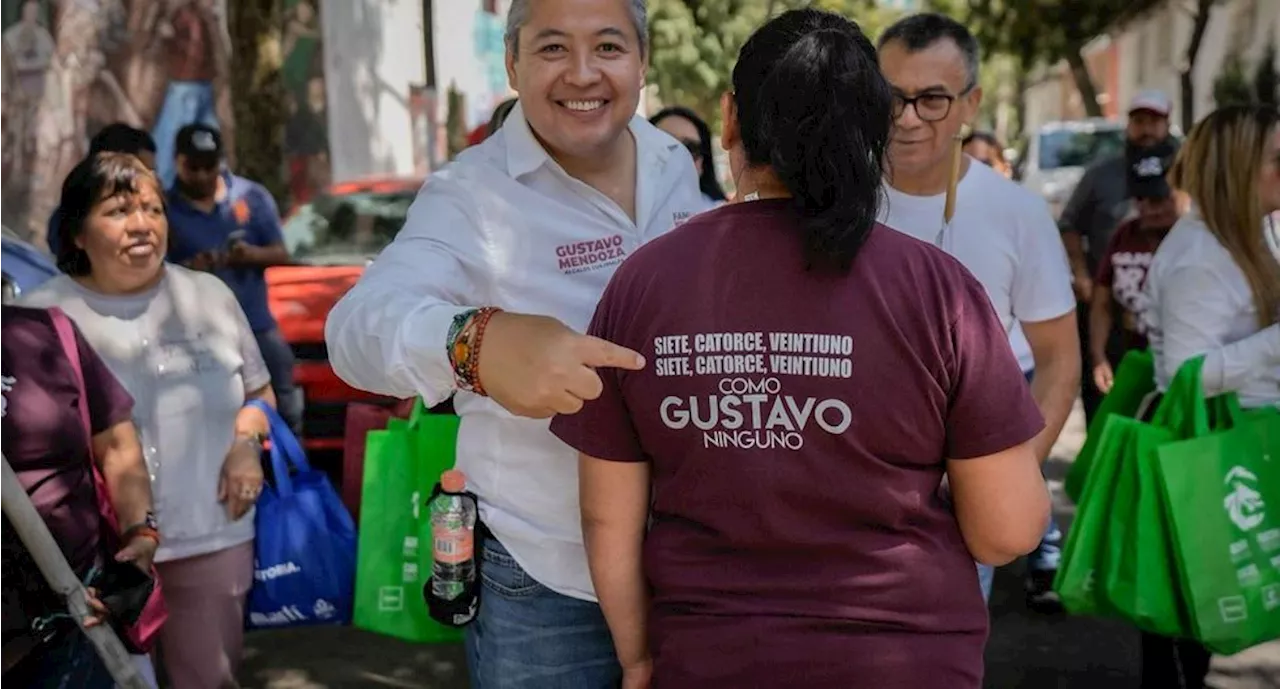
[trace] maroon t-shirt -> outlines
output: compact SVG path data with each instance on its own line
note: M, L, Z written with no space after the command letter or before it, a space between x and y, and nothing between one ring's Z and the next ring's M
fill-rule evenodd
M1101 259L1095 278L1097 284L1110 290L1115 331L1120 335L1120 344L1122 351L1147 348L1148 343L1140 315L1147 307L1145 280L1156 251L1169 229L1143 229L1138 220L1134 219L1122 224L1114 233Z
M973 560L964 544L952 509L939 491L946 459L982 457L1028 441L1044 424L984 289L959 263L938 249L877 225L848 275L804 271L799 219L787 200L766 200L731 205L696 216L679 229L643 247L619 268L597 308L590 333L643 352L649 363L642 372L601 370L605 392L576 415L556 417L551 431L585 454L609 460L652 462L652 525L645 543L644 566L652 589L651 648L655 655L655 687L968 688L981 686L987 618Z
M90 463L89 443L78 412L79 387L70 360L65 356L47 310L4 305L0 346L2 350L3 400L2 439L5 456L74 569L82 574L92 565L98 552L99 518ZM92 433L97 434L131 417L134 401L76 329L76 338L84 376Z

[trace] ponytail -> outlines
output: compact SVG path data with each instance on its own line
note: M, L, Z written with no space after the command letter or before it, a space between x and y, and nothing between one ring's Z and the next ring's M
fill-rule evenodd
M816 10L799 10L783 14L760 30L744 47L734 78L740 128L749 165L768 165L792 195L796 208L804 219L804 253L808 269L847 271L875 225L882 198L882 163L892 127L891 90L881 74L873 45L855 24L836 15ZM771 38L780 56L762 66ZM778 47L779 38L790 44Z

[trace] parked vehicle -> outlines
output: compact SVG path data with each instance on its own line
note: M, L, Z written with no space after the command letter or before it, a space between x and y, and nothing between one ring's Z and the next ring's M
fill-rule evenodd
M324 325L331 308L359 278L367 264L392 240L405 221L408 209L423 181L419 178L379 178L337 184L293 211L283 225L284 239L297 265L272 267L266 271L271 309L295 355L295 381L304 393L303 441L308 450L342 450L346 404L356 401L392 406L398 401L351 388L338 378L329 364L324 337Z
M1023 185L1044 197L1049 203L1056 219L1087 167L1100 160L1123 151L1125 144L1125 126L1123 122L1094 118L1083 120L1045 123L1029 137L1025 154L1020 156L1016 166L1018 178Z

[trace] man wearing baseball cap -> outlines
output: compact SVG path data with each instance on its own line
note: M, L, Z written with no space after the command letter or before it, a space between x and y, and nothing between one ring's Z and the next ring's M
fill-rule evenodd
M244 311L270 373L280 413L296 431L301 429L302 399L293 382L293 352L280 333L268 305L265 268L290 263L290 255L284 243L278 209L274 199L262 185L225 170L222 137L216 128L203 124L187 124L175 136L175 180L168 194L169 245L168 260L194 269L213 272L231 287Z
M1165 177L1173 159L1173 148L1161 143L1152 148L1139 152L1129 166L1127 188L1136 208L1137 215L1121 224L1115 231L1101 257L1095 277L1091 303L1089 348L1091 376L1100 393L1108 393L1113 383L1114 368L1128 350L1146 348L1148 344L1142 315L1148 303L1144 290L1146 275L1159 245L1180 216L1182 204Z
M1131 166L1139 156L1160 145L1176 151L1176 141L1170 137L1169 116L1173 106L1168 96L1159 90L1142 90L1133 97L1129 105L1125 151L1097 162L1085 172L1061 214L1059 225L1072 269L1073 284L1079 304L1079 322L1084 359L1089 361L1089 311L1094 285L1093 278L1113 233L1121 222L1135 213L1127 182ZM1086 415L1091 418L1102 396L1093 384L1092 376L1086 375L1082 377L1082 394Z

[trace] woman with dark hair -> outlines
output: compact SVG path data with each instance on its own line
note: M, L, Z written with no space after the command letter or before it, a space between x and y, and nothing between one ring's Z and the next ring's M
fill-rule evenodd
M265 415L244 403L255 397L274 403L269 376L243 311L228 287L215 276L164 262L169 232L159 178L133 155L103 152L85 158L70 172L62 188L59 267L64 273L22 298L24 306L61 307L136 402L133 410L154 495L159 544L155 557L169 616L159 635L162 660L171 683L178 687L235 686L235 674L241 655L245 599L253 577L253 506L262 488L261 444L268 426Z
M964 138L962 144L964 152L974 159L992 168L1001 174L1007 177L1013 174L1004 154L1003 146L993 133L982 131L974 131Z
M698 173L700 189L709 209L726 201L726 196L720 184L715 168L712 146L712 136L709 126L690 109L678 106L672 106L663 109L649 119L652 124L675 138L686 147L693 158Z
M892 97L870 42L855 24L834 14L809 9L786 12L759 29L743 46L733 74L733 91L722 98L723 138L742 201L707 212L635 252L616 272L595 313L589 332L647 355L643 371L600 370L600 394L575 415L556 417L551 430L580 452L580 506L592 579L630 687L747 687L975 689L981 685L988 618L972 560L1001 565L1035 548L1049 518L1049 497L1030 442L1045 426L983 287L958 262L936 248L876 223L883 163L891 129Z

